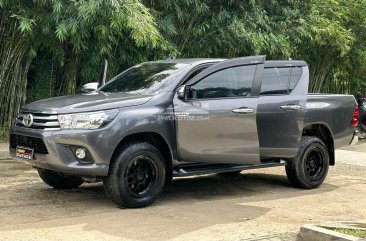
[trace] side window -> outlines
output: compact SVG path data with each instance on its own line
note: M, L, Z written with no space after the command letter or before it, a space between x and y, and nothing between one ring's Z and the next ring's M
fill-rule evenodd
M282 94L287 94L288 92L288 86L289 80L290 68L265 68L263 74L261 90L261 95Z
M290 92L295 88L301 77L302 73L302 68L300 67L294 67L292 68L291 69L291 74L289 86L289 92Z
M233 97L237 97L250 96L252 86L255 74L256 69L256 65L252 65L248 66L244 66L234 67L218 71L210 75L203 79L199 82L191 86L191 92L189 95L190 98L197 99L218 98Z
M296 86L300 79L302 75L302 67L293 67L291 68L287 67L284 68L265 68L263 74L261 90L261 95L282 95L291 93Z

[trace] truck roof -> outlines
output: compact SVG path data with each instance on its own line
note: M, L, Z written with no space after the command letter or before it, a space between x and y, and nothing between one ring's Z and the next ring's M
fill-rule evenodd
M268 60L270 61L265 61L264 66L267 67L285 67L296 66L300 67L303 66L307 66L307 63L305 61L297 60Z
M184 58L180 59L169 59L160 61L158 62L172 63L191 64L195 64L213 62L221 62L226 60L228 59L212 58ZM306 62L305 61L297 60L266 60L265 63L265 67L280 67L299 66L307 66Z

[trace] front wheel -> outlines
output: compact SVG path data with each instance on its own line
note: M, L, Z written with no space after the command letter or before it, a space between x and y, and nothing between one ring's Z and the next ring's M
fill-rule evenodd
M329 153L327 148L321 140L317 137L305 136L302 140L296 157L289 160L285 167L287 176L289 180L294 186L303 188L310 189L316 188L322 184L326 177L328 172L329 166Z
M54 171L45 169L37 169L39 175L42 180L48 185L53 187L57 189L69 189L78 187L85 182L82 179L78 177L70 176Z
M141 142L136 142L129 145L122 149L112 162L108 175L104 180L104 187L107 195L119 206L127 208L138 208L147 206L153 203L160 195L162 193L165 182L166 175L165 170L165 161L163 156L157 148L149 143Z

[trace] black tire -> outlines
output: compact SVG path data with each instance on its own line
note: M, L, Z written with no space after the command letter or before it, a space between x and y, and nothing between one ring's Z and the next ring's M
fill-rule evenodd
M151 204L159 197L163 190L165 182L166 176L165 161L163 156L156 147L148 143L142 142L136 142L124 147L114 159L110 167L108 176L104 180L104 187L107 194L114 203L121 207L128 208L138 208L145 207Z
M285 167L288 179L294 186L307 189L311 189L319 187L323 182L327 175L329 167L329 153L327 148L323 142L317 137L307 136L303 137L296 158L290 159Z
M39 175L42 180L48 185L57 189L69 189L78 187L82 184L85 182L81 179L82 178L72 176L68 176L58 172L50 170L44 169L37 169Z

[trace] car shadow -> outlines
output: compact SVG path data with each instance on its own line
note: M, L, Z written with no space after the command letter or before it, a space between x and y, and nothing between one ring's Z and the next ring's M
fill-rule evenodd
M255 200L267 200L283 198L288 198L296 196L307 195L331 191L337 188L336 186L325 183L318 189L306 190L293 187L289 182L285 175L261 173L249 173L244 172L222 177L220 174L215 174L185 178L175 178L172 183L168 184L159 203L164 204L183 202L183 203L201 201L208 201L226 199L245 199L245 201L249 201L256 197ZM279 198L274 194L281 194Z
M261 201L259 200L267 201L273 199L283 199L305 195L311 195L319 193L329 192L337 189L337 186L327 183L323 183L321 187L309 190L293 187L287 179L286 175L261 173L249 173L243 172L227 176L223 176L219 174L213 174L198 176L179 178L174 178L172 182L167 184L161 196L151 207L171 205L186 205L204 201L215 201L231 199L237 202L244 201L242 202ZM55 193L59 192L71 194L76 193L89 196L89 201L91 201L90 197L93 196L100 203L104 199L113 206L114 204L105 195L103 187L101 183L95 183L93 184L85 184L81 187L77 189L65 190L60 191L52 189ZM79 200L84 198L78 198Z

